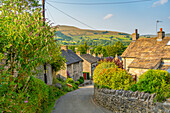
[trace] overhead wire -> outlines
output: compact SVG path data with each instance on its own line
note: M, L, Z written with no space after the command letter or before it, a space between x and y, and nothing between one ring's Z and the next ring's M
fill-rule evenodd
M51 17L54 23L55 21L55 20L52 15L50 11L46 5L47 9L47 14L48 12Z
M92 29L96 30L96 29L88 25L83 22L82 22L79 20L68 14L58 8L57 8L49 3L47 1L46 3L60 12L71 18L76 21Z
M120 4L126 4L133 3L144 2L153 1L151 0L134 0L136 1L132 1L120 2L111 2L97 3L89 3L91 2L87 3L83 3L79 2L75 3L71 2L65 2L51 1L47 1L50 2L61 4L72 5L107 5Z

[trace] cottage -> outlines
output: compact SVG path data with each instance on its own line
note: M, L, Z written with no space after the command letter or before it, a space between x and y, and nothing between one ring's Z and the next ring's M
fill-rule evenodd
M170 67L170 37L165 37L165 33L161 28L159 32L158 33L157 37L153 38L139 38L139 34L137 33L137 29L132 35L132 41L128 47L124 52L122 55L123 64L124 68L134 75L137 75L137 77L145 72L149 69L159 69L169 71Z
M97 61L99 60L95 57L89 54L83 54L79 56L84 60L83 65L83 75L84 79L92 78L93 76L93 72L95 68L97 65Z
M72 79L73 78L74 81L78 80L80 76L83 76L83 61L77 54L72 51L73 50L68 49L68 46L61 46L61 48L62 56L65 57L66 61L65 68L66 66L66 68L59 71L58 74L65 78L67 78L69 75Z

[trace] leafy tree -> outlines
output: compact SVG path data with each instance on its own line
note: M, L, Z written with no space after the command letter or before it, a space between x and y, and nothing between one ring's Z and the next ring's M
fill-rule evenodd
M75 46L69 46L69 50L70 49L75 53L76 53L75 48Z
M119 41L117 42L116 42L114 46L116 48L114 48L116 52L117 55L121 55L124 51L125 50L125 46Z
M64 64L64 59L60 56L61 52L58 43L54 39L54 32L50 25L49 20L46 24L42 16L42 10L39 5L37 0L1 0L3 4L0 8L0 48L1 46L0 53L0 62L4 62L0 67L0 83L3 88L0 91L0 103L3 103L3 107L4 112L9 112L12 110L11 105L9 100L13 98L20 100L26 99L30 95L27 93L28 87L28 82L31 76L35 75L35 71L37 71L37 67L44 64L46 62L52 64L54 69L59 70ZM15 105L18 106L22 105L24 102L20 103L20 101ZM14 77L14 71L17 71L17 77ZM16 109L12 112L21 112ZM1 112L1 107L0 110ZM24 112L26 111L21 111Z
M102 46L97 46L94 51L95 51L95 54L100 55L102 52Z
M87 50L85 49L84 45L79 45L78 49L76 50L81 52L79 53L81 54L87 54Z
M78 49L77 50L78 52L79 50L81 54L87 54L87 51L89 47L88 46L86 41L85 40L84 45L79 45Z

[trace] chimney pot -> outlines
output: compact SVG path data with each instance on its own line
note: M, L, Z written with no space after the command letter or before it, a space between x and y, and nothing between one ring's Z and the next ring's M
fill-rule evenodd
M138 31L139 30L135 29L135 33L132 34L132 41L136 41L139 37Z
M67 45L63 45L62 47L61 45L61 50L63 50L67 51L68 50L68 46Z
M161 27L160 30L157 34L158 34L157 39L157 41L163 41L161 40L165 37L165 33L162 29Z
M81 55L80 51L76 51L76 53L79 57Z
M162 32L162 28L160 28L160 32Z

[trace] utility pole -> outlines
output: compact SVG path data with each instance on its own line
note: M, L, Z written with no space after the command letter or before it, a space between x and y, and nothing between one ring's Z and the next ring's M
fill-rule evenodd
M45 25L45 0L42 0L43 12L43 20L44 24L42 25ZM47 85L47 75L46 62L44 65L44 80Z

